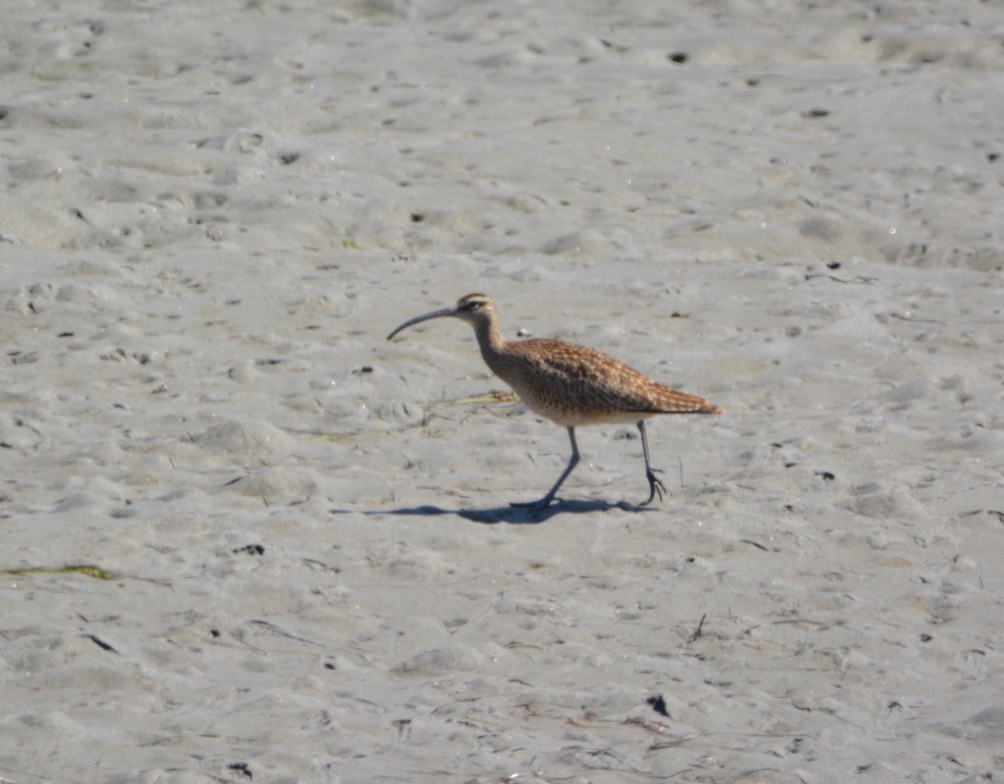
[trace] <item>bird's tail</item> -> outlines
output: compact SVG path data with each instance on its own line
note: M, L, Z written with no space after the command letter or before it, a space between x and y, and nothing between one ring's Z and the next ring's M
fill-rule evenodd
M679 391L660 384L658 387L657 404L662 413L722 414L723 409L704 398Z

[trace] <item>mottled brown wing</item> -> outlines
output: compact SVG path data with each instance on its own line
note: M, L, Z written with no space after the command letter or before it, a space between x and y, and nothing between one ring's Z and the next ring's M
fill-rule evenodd
M537 339L511 344L513 353L519 355L524 371L516 382L509 381L528 407L557 421L568 420L574 415L585 422L616 418L623 414L717 413L718 409L703 398L680 392L653 381L641 373L608 355L590 348L549 339Z

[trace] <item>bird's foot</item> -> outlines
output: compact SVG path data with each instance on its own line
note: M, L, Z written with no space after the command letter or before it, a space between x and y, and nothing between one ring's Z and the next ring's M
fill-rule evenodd
M640 505L645 506L649 505L658 493L660 504L663 499L666 489L662 482L655 474L663 471L649 468L646 472L646 476L650 486L650 497Z
M511 502L509 506L519 509L525 509L531 512L538 512L547 508L554 500L554 495L546 496L536 501L528 502Z

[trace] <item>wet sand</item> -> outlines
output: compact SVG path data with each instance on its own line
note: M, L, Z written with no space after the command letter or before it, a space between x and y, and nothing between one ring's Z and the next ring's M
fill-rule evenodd
M430 2L168 4L87 1L68 7L46 2L10 11L1 32L0 187L0 531L0 782L461 782L978 782L1004 772L1004 404L1004 226L1003 21L993 4L962 1L865 4L720 2L542 5ZM652 419L649 442L670 494L660 506L634 508L648 493L637 431L630 426L580 429L581 463L548 513L534 517L508 505L542 496L568 461L566 433L505 398L463 323L434 320L385 341L393 326L475 290L494 296L506 336L552 336L592 346L725 408L724 416Z

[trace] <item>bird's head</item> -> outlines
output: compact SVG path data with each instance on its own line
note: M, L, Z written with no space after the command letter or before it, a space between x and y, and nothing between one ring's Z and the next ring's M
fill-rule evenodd
M480 324L492 322L496 317L493 301L487 294L473 293L460 298L454 307L435 311L412 318L399 326L388 335L388 341L405 329L418 323L438 318L449 317L458 318L476 327Z

